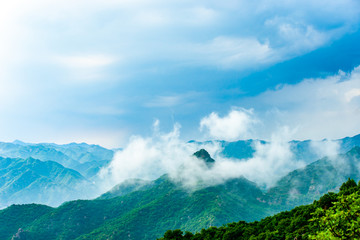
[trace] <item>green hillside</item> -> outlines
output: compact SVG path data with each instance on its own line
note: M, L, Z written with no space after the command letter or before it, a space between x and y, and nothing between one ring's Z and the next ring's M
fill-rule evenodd
M47 206L35 204L29 204L27 205L13 205L1 211L0 218L0 239L9 239L9 236L11 236L18 231L19 227L25 225L50 212L52 208Z
M233 221L240 218L249 221L255 219L259 219L269 214L267 211L267 205L258 200L264 195L254 184L245 179L237 179L229 181L224 184L199 190L195 192L187 192L181 188L175 185L164 176L162 183L149 190L145 191L141 197L142 204L140 204L125 215L117 218L90 233L79 238L80 239L153 239L159 236L159 231L169 228L180 228L192 231L200 230L204 226L208 227L221 225L226 222ZM126 198L134 194L129 194Z
M236 179L225 184L200 190L195 192L188 192L171 182L166 175L154 182L155 186L145 191L137 191L124 196L107 199L68 202L35 220L37 221L22 222L18 224L18 228L23 228L35 239L108 239L153 239L160 236L160 233L172 227L179 227L194 231L206 227L236 220L240 218L248 220L259 219L269 214L264 209L265 205L256 199L264 194L252 183L244 179ZM18 219L12 218L12 224L17 224ZM262 212L254 216L253 212ZM0 215L4 214L2 210Z
M270 189L267 195L272 203L293 207L298 205L310 203L315 199L318 199L320 196L329 191L337 191L342 183L349 178L360 180L360 173L357 166L360 164L360 147L355 147L345 154L342 154L334 158L324 158L307 165L305 168L296 170L291 172L279 180L276 186Z
M279 239L298 240L315 239L319 240L330 239L360 239L360 181L357 185L354 180L349 180L342 185L338 194L330 192L324 195L318 200L309 205L301 206L295 208L290 211L281 212L273 216L267 217L259 221L248 223L244 221L235 222L219 227L211 227L207 229L203 229L197 233L185 232L179 229L166 231L164 236L158 240L204 240L208 239L215 240L249 240Z

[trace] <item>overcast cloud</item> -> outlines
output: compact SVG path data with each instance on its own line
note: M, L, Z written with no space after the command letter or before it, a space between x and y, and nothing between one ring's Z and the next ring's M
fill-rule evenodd
M8 141L19 139L30 142L46 141L51 142L85 141L113 147L125 144L132 133L149 132L149 124L154 118L169 119L167 125L172 126L175 117L188 128L186 136L199 137L198 120L221 108L227 111L232 106L252 109L263 114L277 110L296 123L303 119L301 126L302 137L313 137L313 129L305 118L308 113L297 108L285 112L283 106L287 92L296 91L290 86L284 87L282 91L264 93L254 102L268 101L273 109L260 109L256 104L243 106L241 87L238 94L231 98L223 98L219 90L232 91L235 80L242 76L297 57L327 46L358 29L360 10L359 2L355 0L335 1L232 1L204 1L127 0L53 1L37 0L31 1L16 0L0 3L0 124L1 140ZM320 127L320 115L341 120L333 111L341 110L343 119L354 116L354 107L357 102L358 86L351 88L344 83L339 91L347 89L342 96L345 102L336 102L335 110L327 108L315 113L315 108L322 109L322 97L330 99L331 93L337 96L333 101L339 100L339 95L331 87L333 83L323 92L309 91L318 95L316 104L309 104L305 100L302 106L307 106ZM294 89L304 88L310 85L319 89L325 81L311 80L298 85ZM354 122L348 121L346 132L335 131L333 136L352 133L357 129ZM325 121L315 136L319 136L334 125L333 121ZM236 134L231 139L246 135ZM258 79L260 85L265 79ZM222 111L218 116L226 116Z

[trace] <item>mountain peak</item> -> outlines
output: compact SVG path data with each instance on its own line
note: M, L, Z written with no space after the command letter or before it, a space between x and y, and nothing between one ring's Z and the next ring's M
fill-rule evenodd
M212 167L215 163L215 161L205 149L200 149L200 150L194 153L193 155L199 159L205 162L205 163L208 167Z
M11 143L18 145L24 145L22 146L26 145L26 143L22 141L15 139L17 140L15 140Z
M349 152L348 150L347 155L358 156L360 156L360 147L358 146L353 147Z

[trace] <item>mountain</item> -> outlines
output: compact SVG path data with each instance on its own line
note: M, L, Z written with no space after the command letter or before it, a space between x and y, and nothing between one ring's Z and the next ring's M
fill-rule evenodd
M246 240L281 239L360 239L359 229L360 223L359 212L360 194L360 182L358 185L354 180L350 179L341 185L340 190L338 194L331 192L324 195L318 200L308 205L296 207L290 211L285 211L258 221L248 223L243 221L229 223L220 227L212 227L207 229L203 229L194 234L190 232L184 232L180 229L166 231L164 236L158 240L198 240L202 239L223 240L241 239Z
M42 161L31 158L24 159L18 158L4 158L0 157L0 208L15 203L34 203L32 202L54 205L58 205L65 201L86 197L92 197L88 194L93 187L91 183L84 178L81 174L74 170L63 167L61 164L51 161Z
M68 168L71 168L79 172L84 176L89 179L95 176L101 168L109 163L113 159L114 151L102 147L97 145L91 145L84 143L73 143L61 145L50 143L41 143L37 144L27 143L17 140L11 143L0 142L0 156L12 158L21 158L25 159L30 157L44 161L55 161ZM217 141L223 149L221 154L225 157L238 159L241 160L251 158L255 152L255 145L260 143L264 144L268 142L261 140L242 140L234 142ZM297 159L310 163L326 155L320 153L313 144L326 142L326 140L320 141L314 141L307 140L303 141L293 141L289 142L292 151ZM340 153L345 153L355 146L360 146L360 134L353 137L347 137L342 139L334 140L340 147ZM189 141L200 145L201 142Z
M341 147L341 152L346 152L350 150L356 146L360 146L360 134L352 137L346 137L335 141L338 141Z
M96 175L100 168L106 165L112 160L114 152L112 150L106 149L97 145L89 145L84 143L76 144L78 143L73 143L62 145L47 143L31 144L22 142L17 140L11 143L0 142L0 156L12 158L34 158L43 161L55 161L66 167L71 168L78 171L87 178L90 178Z
M204 162L205 163L207 167L211 168L215 163L215 161L205 149L200 149L200 150L194 153L193 155Z
M256 143L265 143L265 141L255 140L240 140L233 142L219 141L220 144L223 149L222 153L224 157L230 158L243 159L247 159L252 157L255 152L255 148L254 147Z
M123 182L119 184L114 187L109 191L101 195L98 199L108 199L120 196L123 196L132 192L142 190L146 190L155 185L152 181L147 181L140 179L128 179Z
M347 152L356 146L360 146L360 134L352 137L348 137L340 139L329 141L325 139L320 141L316 141L308 140L300 141L294 140L289 142L289 146L291 151L294 155L295 159L303 161L308 164L321 158L326 156L326 154L321 147L333 143L334 152L338 150L338 153L343 154ZM223 149L221 153L222 157L237 159L240 161L252 158L255 152L255 148L256 144L263 144L270 143L262 140L255 140L251 139L249 140L241 140L233 142L221 141L216 141ZM204 144L202 142L190 141L192 143L200 145ZM336 149L338 145L339 149L337 149Z
M199 230L204 227L221 224L225 222L232 221L242 218L247 220L258 219L269 214L265 212L258 213L258 209L264 209L265 204L258 200L263 194L254 184L243 178L235 179L224 184L207 188L194 192L189 192L173 183L167 176L163 176L154 182L152 188L133 192L124 196L116 197L110 199L80 200L66 203L35 220L18 226L27 231L36 239L153 239L169 228L183 228L191 230ZM11 225L18 220L13 217ZM0 214L0 220L3 214L4 209Z
M343 182L344 182L349 178L357 180L360 180L360 147L356 146L346 153L332 158L327 157L314 162L308 165L302 169L298 169L289 173L278 181L277 185L269 190L268 197L273 204L285 205L292 208L297 205L311 203L313 200L318 198L329 191L337 191Z
M26 205L13 205L1 211L0 218L0 239L10 239L9 235L10 236L18 231L20 225L22 226L34 221L38 218L52 211L54 209L47 206L35 204L28 204ZM12 220L16 218L16 221Z
M0 211L0 219L6 219L12 227L11 231L6 228L0 229L0 235L10 239L17 232L12 229L22 229L19 234L27 233L27 239L154 239L161 236L167 229L180 229L195 232L211 226L220 226L226 223L240 220L249 221L258 220L281 211L291 209L294 204L303 204L320 197L322 192L339 189L342 180L352 176L358 181L360 175L356 167L360 160L360 147L355 147L346 153L332 158L323 158L308 165L304 168L295 170L282 178L275 187L266 192L262 191L256 184L244 178L231 179L221 184L205 187L201 189L186 189L174 182L166 175L150 183L136 180L116 187L111 191L94 200L80 200L64 203L60 207L49 210L34 220L22 221L16 217L11 218L4 216L7 209ZM207 158L206 150L198 152L199 157ZM27 206L32 209L33 205L25 205L21 211L26 211ZM285 223L281 226L286 226L291 223Z

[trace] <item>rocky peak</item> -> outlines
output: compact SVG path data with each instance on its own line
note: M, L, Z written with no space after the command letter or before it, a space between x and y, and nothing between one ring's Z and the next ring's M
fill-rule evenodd
M212 167L215 163L215 161L205 149L200 149L200 150L194 153L193 155L199 159L205 162L205 163L208 167Z

